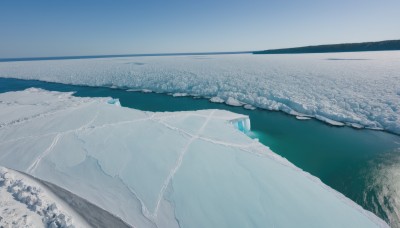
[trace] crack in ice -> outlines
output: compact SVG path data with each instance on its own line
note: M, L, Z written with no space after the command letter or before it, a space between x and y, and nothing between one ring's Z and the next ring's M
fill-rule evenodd
M97 111L93 118L87 123L76 129L63 132L57 133L49 147L42 153L39 156L32 164L28 167L27 172L32 174L37 168L42 159L50 153L54 148L57 144L61 137L71 132L76 132L80 130L82 130L89 125L94 122L100 112Z
M31 173L32 174L36 169L39 164L44 157L50 153L57 144L62 135L63 134L57 134L54 138L52 142L48 148L42 153L39 156L31 165L27 170L27 173Z
M210 142L216 144L233 147L242 148L247 148L257 144L257 142L253 142L248 144L240 144L230 143L214 139L208 137L200 136L198 134L197 138L204 141ZM189 132L177 127L170 125L167 123L160 121L157 122L163 125L169 129L173 130L186 135L190 137L194 137L195 135ZM205 117L207 117L206 115Z
M95 101L90 101L92 102L81 103L78 105L74 107L72 106L67 106L63 108L60 109L58 106L57 108L47 111L49 112L40 113L27 117L22 118L13 120L7 123L0 123L0 129L3 128L21 124L27 122L31 122L29 121L35 120L39 118L43 118L49 116L62 112L66 111L70 112L82 108L82 106L87 106L91 104L95 103Z
M209 114L207 118L194 136L190 139L182 150L179 156L175 165L171 170L171 171L165 181L158 195L158 199L157 202L156 207L152 216L153 218L157 218L159 208L161 200L164 195L166 189L176 173L179 169L183 161L183 159L190 146L199 136L198 136L204 129L213 115L215 111L216 110L212 110Z

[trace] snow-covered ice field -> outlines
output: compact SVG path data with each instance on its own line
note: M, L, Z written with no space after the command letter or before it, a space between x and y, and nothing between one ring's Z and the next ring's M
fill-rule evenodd
M60 199L43 185L37 181L23 174L0 166L0 227L19 227L30 228L43 227L58 228L89 227L88 223L66 203Z
M20 92L0 93L0 165L20 171L57 185L108 211L134 227L357 227L387 227L386 223L309 174L304 172L257 141L250 138L242 132L250 131L250 121L246 116L220 110L154 113L120 107L117 100L109 98L77 98L68 93L53 92L36 89L31 89Z
M8 77L24 79L33 79L70 84L116 87L137 90L171 93L177 96L184 94L207 97L216 102L225 102L231 105L248 104L247 108L257 107L273 110L280 110L298 116L309 116L336 125L346 124L355 127L365 127L375 129L381 129L400 134L400 51L382 52L335 53L321 54L270 55L253 55L249 54L233 55L140 57L93 59L60 60L8 62L0 62L0 77Z

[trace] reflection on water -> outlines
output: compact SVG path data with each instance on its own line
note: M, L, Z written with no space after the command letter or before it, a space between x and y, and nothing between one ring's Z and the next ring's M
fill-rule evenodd
M364 169L366 187L363 193L363 200L365 205L376 214L385 219L393 227L400 227L400 151L400 147L395 150L384 154L369 162L369 166Z

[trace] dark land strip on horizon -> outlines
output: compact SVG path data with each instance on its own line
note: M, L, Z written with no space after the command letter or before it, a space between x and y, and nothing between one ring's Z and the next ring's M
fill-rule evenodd
M391 51L400 50L400 40L385 40L387 41L372 42L354 43L332 44L311 46L297 47L293 48L273 49L253 52L253 54L294 54L317 53L324 53L347 52L355 52L378 51Z

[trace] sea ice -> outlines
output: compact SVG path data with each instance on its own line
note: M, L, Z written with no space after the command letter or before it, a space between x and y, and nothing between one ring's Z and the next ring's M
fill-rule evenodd
M121 106L121 105L118 99L111 99L106 102L109 104L116 105L117 106Z
M383 221L309 174L304 172L257 141L238 130L250 131L250 120L246 116L220 110L206 110L187 112L170 112L160 113L146 112L108 104L109 98L77 98L68 93L53 92L36 89L30 89L23 91L0 94L0 165L12 168L57 185L115 215L135 227L388 227Z
M296 116L296 119L301 120L309 120L310 118L311 117L301 116Z
M70 207L68 205L53 194L43 185L30 177L12 170L10 170L0 166L0 227L50 227L58 228L89 227L89 225Z
M188 96L188 94L184 93L176 93L172 94L172 96L177 97L181 97Z
M218 97L214 97L210 98L210 101L214 103L223 103L224 101L224 100Z
M375 129L382 129L400 134L400 104L399 100L400 82L400 51L381 52L304 54L286 55L253 55L249 54L231 55L218 55L199 61L191 56L166 56L63 60L0 62L0 77L8 77L24 79L31 79L69 84L95 86L110 86L128 89L136 89L145 92L160 92L174 94L196 94L196 96L209 97L214 102L226 102L231 105L248 104L257 107L272 110L280 110L293 115L314 117L332 124L359 126ZM350 61L345 59L367 59L369 60ZM125 64L139 61L143 64ZM331 59L343 59L343 61L335 61Z
M253 110L255 110L257 108L249 104L245 104L243 107L246 109Z
M226 104L233 106L241 106L244 105L237 100L234 98L230 97L226 100Z

